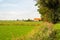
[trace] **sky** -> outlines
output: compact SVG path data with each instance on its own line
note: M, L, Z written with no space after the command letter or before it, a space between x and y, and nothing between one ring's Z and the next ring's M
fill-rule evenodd
M0 0L0 20L12 20L21 19L19 20L24 19L30 19L39 18L40 16L39 12L37 12L37 7L35 6L36 2L33 0Z

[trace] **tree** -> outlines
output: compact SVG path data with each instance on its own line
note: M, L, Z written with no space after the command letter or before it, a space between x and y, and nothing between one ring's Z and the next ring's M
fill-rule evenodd
M39 12L42 16L43 20L49 22L53 23L57 23L60 17L57 15L60 15L60 12L58 12L60 9L59 10L60 6L60 0L36 0L37 4L36 2L36 6L38 6L38 10Z

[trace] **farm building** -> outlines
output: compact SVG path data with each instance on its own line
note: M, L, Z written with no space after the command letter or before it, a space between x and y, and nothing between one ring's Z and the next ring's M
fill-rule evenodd
M42 19L40 18L34 18L34 21L40 21Z

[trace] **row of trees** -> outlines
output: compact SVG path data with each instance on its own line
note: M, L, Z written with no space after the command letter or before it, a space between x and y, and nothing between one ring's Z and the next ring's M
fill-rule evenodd
M60 22L60 0L36 0L37 4L36 2L36 6L38 6L38 10L39 12L42 16L43 20L48 22L57 23L59 20Z

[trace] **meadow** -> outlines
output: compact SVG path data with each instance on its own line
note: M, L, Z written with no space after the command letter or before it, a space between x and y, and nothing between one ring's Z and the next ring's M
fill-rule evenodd
M13 38L15 38L23 36L28 34L28 32L29 32L35 28L36 27L40 25L40 22L30 22L18 21L0 21L0 40L13 40Z
M0 40L40 40L41 38L42 40L60 40L60 23L54 24L52 28L53 30L52 30L50 28L48 29L48 28L46 28L46 24L45 25L43 25L45 23L41 21L38 21L36 22L36 21L0 21ZM51 32L50 35L49 32ZM35 33L36 31L37 33ZM47 34L49 34L49 36ZM26 39L27 36L27 39ZM32 32L31 31L32 31ZM34 35L33 34L34 34ZM33 36L32 36L33 35ZM21 39L22 38L22 39Z

